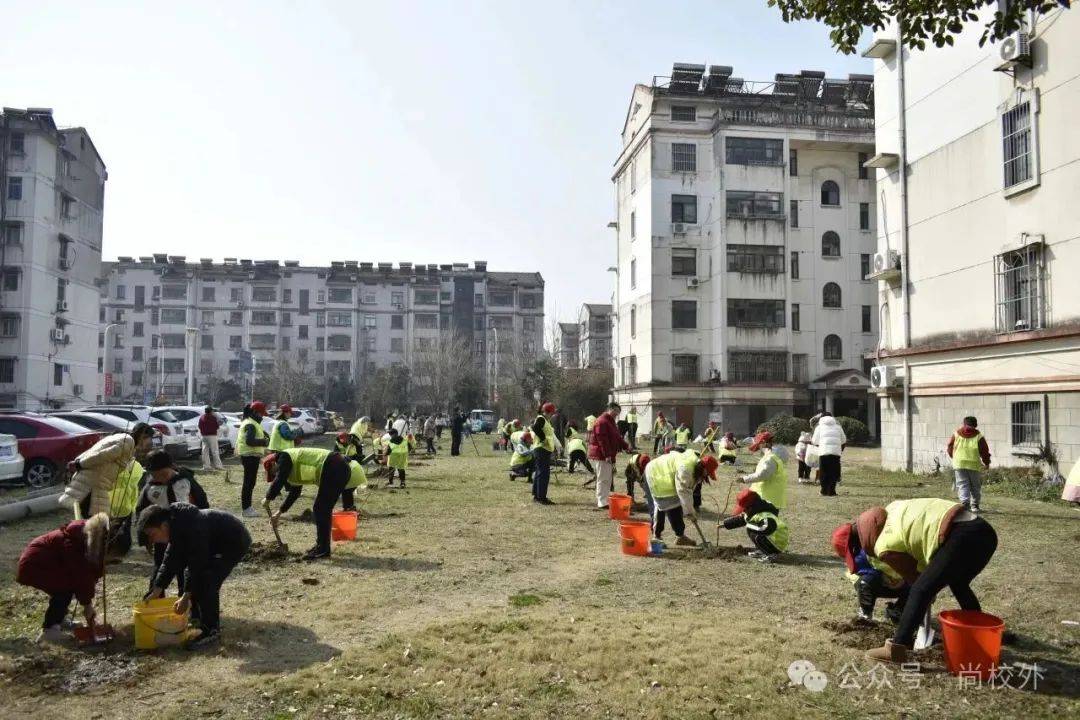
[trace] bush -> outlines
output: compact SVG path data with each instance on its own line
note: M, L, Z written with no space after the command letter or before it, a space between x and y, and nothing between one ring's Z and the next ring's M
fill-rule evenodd
M1029 500L1034 500L1051 502L1059 499L1061 492L1061 485L1046 479L1041 471L1035 467L1000 467L987 470L983 473L982 480L984 489L993 494Z
M847 438L847 444L852 445L861 445L867 443L870 437L869 431L866 425L858 419L846 416L841 416L835 418L843 430Z
M809 420L782 413L775 416L759 426L756 432L768 431L773 434L775 444L792 445L798 442L799 435L803 432L810 432L811 428Z

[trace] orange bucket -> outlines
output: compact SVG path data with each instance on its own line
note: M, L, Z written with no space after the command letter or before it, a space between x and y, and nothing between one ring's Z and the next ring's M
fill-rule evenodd
M332 515L332 540L337 541L351 541L356 539L357 528L358 524L358 513L355 511L335 511Z
M619 533L621 541L621 549L624 554L639 556L648 556L650 552L650 542L651 526L649 522L635 521L622 521L619 526Z
M632 504L632 499L629 495L617 493L611 493L608 498L609 506L609 518L616 520L628 520L630 516Z
M949 672L955 675L973 673L978 673L982 680L989 680L999 664L1004 626L1003 620L993 615L977 611L961 610L947 610L939 613L946 666Z

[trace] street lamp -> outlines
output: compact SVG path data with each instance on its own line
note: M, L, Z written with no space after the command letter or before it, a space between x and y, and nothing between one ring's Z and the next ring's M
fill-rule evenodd
M103 367L105 383L105 388L103 388L103 394L106 398L111 396L111 392L114 386L112 377L111 364L109 335L111 331L120 327L120 323L111 323L106 326L104 330L104 340Z
M188 350L187 387L187 406L193 405L195 343L198 329L193 327L185 327L185 333L187 342Z

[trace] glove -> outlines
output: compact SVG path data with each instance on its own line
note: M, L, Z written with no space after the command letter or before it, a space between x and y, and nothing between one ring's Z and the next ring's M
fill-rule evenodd
M741 514L728 517L721 522L724 529L731 530L746 526L746 516Z

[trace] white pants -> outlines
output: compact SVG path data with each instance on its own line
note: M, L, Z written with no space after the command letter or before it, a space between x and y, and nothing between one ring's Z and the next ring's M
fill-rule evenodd
M202 448L201 455L203 468L223 469L218 442L217 435L213 436L202 436Z
M614 474L613 462L605 460L595 460L596 494L598 507L602 507L607 505L612 487Z

